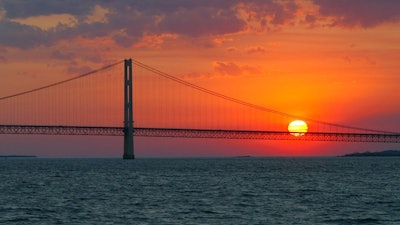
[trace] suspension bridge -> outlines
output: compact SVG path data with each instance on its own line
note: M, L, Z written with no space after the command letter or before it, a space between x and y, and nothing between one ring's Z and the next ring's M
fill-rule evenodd
M133 59L127 59L84 74L40 87L0 97L0 134L70 135L124 136L124 159L134 159L134 136L153 137L211 138L226 139L257 139L280 140L325 141L358 142L383 142L400 143L400 132L378 130L321 121L289 114L245 101L205 88L183 79L173 76ZM308 132L289 132L286 124L295 119L306 121L309 127Z

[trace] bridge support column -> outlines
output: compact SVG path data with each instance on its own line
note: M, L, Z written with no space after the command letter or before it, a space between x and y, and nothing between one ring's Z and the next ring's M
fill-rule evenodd
M123 159L135 159L134 153L133 130L133 91L132 68L132 59L126 59L124 62L124 150Z

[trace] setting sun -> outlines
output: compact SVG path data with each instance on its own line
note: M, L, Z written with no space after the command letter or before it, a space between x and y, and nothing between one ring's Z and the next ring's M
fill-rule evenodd
M292 121L288 126L288 130L292 135L297 136L301 136L305 134L308 130L308 126L307 123L301 120L294 120L296 121Z

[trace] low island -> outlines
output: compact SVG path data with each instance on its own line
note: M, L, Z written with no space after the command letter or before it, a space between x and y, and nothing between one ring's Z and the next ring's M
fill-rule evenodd
M385 150L387 151L374 152L370 152L354 153L343 155L343 157L365 157L365 156L369 157L380 156L391 157L396 156L400 156L400 150Z

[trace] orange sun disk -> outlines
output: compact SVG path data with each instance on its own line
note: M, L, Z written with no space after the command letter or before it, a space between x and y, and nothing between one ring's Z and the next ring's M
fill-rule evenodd
M308 132L308 127L307 123L301 120L293 120L288 126L288 130L292 135L297 136L301 136Z

